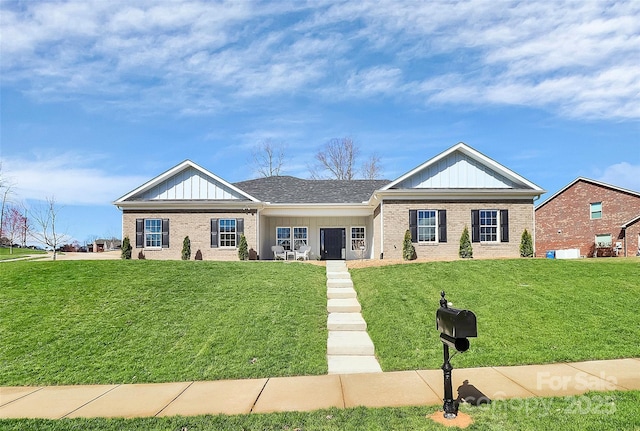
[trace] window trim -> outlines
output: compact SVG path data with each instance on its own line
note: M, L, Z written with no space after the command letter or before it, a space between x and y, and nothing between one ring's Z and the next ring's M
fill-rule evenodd
M148 249L161 249L162 247L163 230L162 227L162 218L144 218L143 235L143 248ZM159 229L156 231L151 231L152 226L147 225L152 222L158 226L153 226L154 229ZM151 239L151 246L149 240L152 236L157 239Z
M309 228L306 226L293 226L291 229L291 233L293 246L292 250L297 250L300 248L298 247L296 248L297 243L301 241L301 246L308 246L309 238ZM302 238L296 238L296 230L298 229L304 229L305 235L304 234L304 239Z
M613 247L614 242L613 239L613 235L610 233L606 234L595 234L594 242L597 249L598 248L606 248ZM598 237L608 237L609 239L609 243L603 242L599 243L598 241ZM599 244L603 244L604 245L599 245Z
M292 237L293 229L289 226L276 226L276 244L277 246L282 245L286 251L287 250L292 251L293 249L291 248L292 242ZM288 229L289 233L288 237L279 237L279 229ZM280 243L283 241L288 241L288 245L284 245Z
M356 248L354 248L354 241L361 241L365 251L367 246L366 241L366 226L351 226L350 229L350 237L351 251L361 251L360 247ZM354 229L362 229L362 238L354 238L353 233L354 233Z
M238 230L238 222L236 218L219 218L218 221L218 239L217 237L218 244L218 248L227 249L236 249L238 246L237 236ZM225 221L232 221L233 231L227 232L223 232L222 229ZM225 236L230 236L231 240L233 241L233 245L223 245L224 242L229 242L229 239L224 240Z
M433 209L422 209L417 211L416 216L417 230L416 235L416 239L418 244L439 244L439 229L438 216L439 210ZM434 214L433 220L435 224L431 225L420 226L420 212L433 212ZM433 228L434 232L433 240L420 240L420 227L425 228ZM428 219L431 217L424 217L424 219Z
M500 210L496 209L480 209L478 215L479 213L478 229L479 227L479 242L486 244L495 244L501 242L501 233ZM495 213L495 224L488 225L482 223L483 219L483 212L491 212ZM484 234L485 238L488 233L483 233L483 226L486 230L488 228L495 229L495 240L490 240L482 239Z

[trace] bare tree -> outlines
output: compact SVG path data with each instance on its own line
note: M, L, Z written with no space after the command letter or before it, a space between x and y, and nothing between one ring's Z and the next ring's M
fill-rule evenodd
M24 239L28 225L27 219L19 208L15 206L11 206L6 209L6 213L2 221L3 225L2 230L4 238L6 238L9 244L11 255L13 252L13 245L19 238L24 243Z
M255 172L263 177L279 176L283 166L285 158L283 146L282 144L274 144L269 138L256 145L252 151L252 155Z
M5 223L4 222L6 210L6 207L9 202L9 197L12 193L13 184L9 182L2 172L2 165L0 162L0 238L5 236L3 231Z
M31 231L31 236L37 241L49 247L53 248L53 260L56 260L57 248L69 240L71 236L58 232L57 217L60 209L56 205L54 197L47 197L44 205L36 209L31 212L33 220L35 225Z
M381 174L380 159L377 154L372 154L362 166L362 175L364 179L372 180L381 178Z
M311 168L311 178L316 179L323 178L323 173L327 171L331 174L328 176L332 179L345 180L352 180L355 176L355 161L359 152L357 147L351 138L347 137L343 138L333 138L325 144L323 149L316 154L315 158L319 165Z

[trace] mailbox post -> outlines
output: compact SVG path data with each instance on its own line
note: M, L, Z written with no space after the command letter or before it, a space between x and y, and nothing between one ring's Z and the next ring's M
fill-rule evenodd
M436 326L440 333L440 338L443 344L443 352L444 362L442 366L444 378L444 402L443 407L444 413L444 417L448 419L454 419L457 415L457 407L453 399L452 380L452 372L453 368L450 363L450 347L459 352L464 352L468 350L469 344L467 337L477 337L477 326L476 317L474 313L468 310L464 310L448 307L448 303L445 297L445 292L441 291L440 307L436 313Z

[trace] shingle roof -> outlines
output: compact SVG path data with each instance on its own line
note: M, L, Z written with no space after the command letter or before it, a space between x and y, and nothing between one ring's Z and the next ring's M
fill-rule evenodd
M273 176L234 183L234 186L264 202L279 203L361 203L369 200L374 191L379 189L388 184L389 180L312 180L302 179L290 176Z

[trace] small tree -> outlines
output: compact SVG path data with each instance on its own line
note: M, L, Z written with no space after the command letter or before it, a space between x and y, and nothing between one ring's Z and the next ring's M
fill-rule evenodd
M417 257L416 253L415 248L411 240L411 234L409 230L406 230L404 237L403 244L403 260L415 260Z
M238 255L239 259L243 261L248 259L249 254L248 250L248 246L246 238L243 233L242 235L241 233L238 249Z
M128 260L130 260L132 256L132 248L129 237L125 236L122 243L121 252L121 259Z
M525 229L521 237L520 250L520 257L533 257L534 254L532 238L531 234Z
M183 241L182 254L181 256L182 260L190 260L191 252L191 245L190 240L188 236L186 236Z
M58 207L53 197L46 197L45 204L31 211L32 218L35 226L30 235L37 241L53 249L53 260L56 260L57 251L58 247L68 241L70 237L64 233L60 233L57 223L60 209Z
M462 258L473 258L473 251L471 243L467 226L465 225L464 229L461 236L460 241L459 256Z

